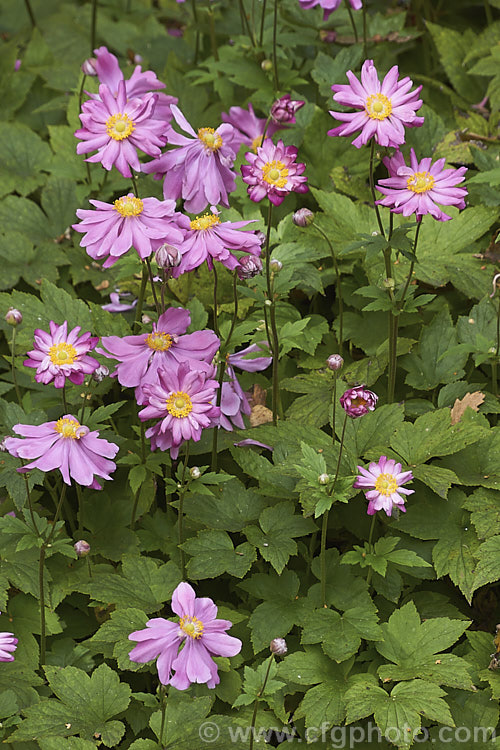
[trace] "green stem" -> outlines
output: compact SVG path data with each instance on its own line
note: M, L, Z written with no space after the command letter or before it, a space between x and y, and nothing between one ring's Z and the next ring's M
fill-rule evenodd
M66 395L66 386L64 383L62 390L62 395L63 405L65 412L65 414L69 414L69 412Z
M165 725L166 717L166 707L165 686L161 684L160 691L160 698L162 715L161 722L159 737L159 746L162 750L163 746L163 737Z
M245 9L243 0L239 0L240 11L242 20L245 25L250 41L254 48L256 44L250 25Z
M220 338L220 333L218 325L218 303L217 299L218 285L218 279L217 270L214 264L213 271L213 327L214 331L218 338Z
M142 279L141 284L136 311L136 315L134 325L134 332L136 335L139 331L142 318L142 314L145 292L149 276L148 272L148 268L145 262L143 262L142 269Z
M195 44L194 65L196 66L198 59L199 50L200 42L200 35L199 24L196 5L197 0L191 0L192 11L194 23L196 27Z
M80 485L76 483L77 503L78 501L77 516L78 530L79 534L83 531L82 514L83 505L82 496L82 491Z
M265 250L266 266L267 298L271 302L270 309L270 317L271 339L269 342L273 358L272 369L272 401L273 425L277 425L277 413L279 398L279 382L278 375L279 353L279 345L275 311L275 302L274 298L270 264L270 238L272 222L272 203L269 201Z
M497 365L500 348L500 302L499 302L497 311L496 332L496 347L495 358L492 365L492 386L494 395L498 396L497 369Z
M139 488L135 494L133 507L132 509L131 522L130 527L131 525L131 530L134 530L135 526L137 509L138 505L138 502L140 494L140 486Z
M212 53L215 61L219 62L219 57L216 36L214 15L212 9L210 5L210 0L209 0L207 5L209 20L209 31Z
M267 0L263 0L262 6L261 19L260 27L259 42L259 46L262 47L264 33L265 19Z
M36 532L37 536L41 536L35 519L34 514L29 486L28 476L23 472L23 478L24 478L27 496L30 515L34 528Z
M366 13L367 15L366 3L363 3L362 11L363 29L363 58L367 60L367 20Z
M396 355L397 353L395 335L396 336L394 316L394 312L391 308L388 313L389 354L388 373L388 389L387 404L393 403L394 398L396 367ZM386 276L387 279L392 279L392 249L389 247L384 250L384 257ZM394 302L394 296L392 288L388 287L388 293L392 302Z
M359 43L359 38L352 11L352 9L350 5L349 0L345 0L345 3L350 19L354 34L356 44Z
M254 742L255 726L258 707L259 701L265 690L268 679L270 672L271 666L273 662L274 658L274 653L272 653L269 659L267 668L262 686L257 694L254 706L250 728L250 735L249 750L253 750Z
M339 352L342 357L343 355L343 302L341 278L340 270L337 262L336 255L331 242L326 233L318 225L313 222L312 226L324 237L330 249L333 265L336 275L336 289L339 308L339 313L338 317L339 321Z
M277 54L277 29L278 7L278 0L274 0L273 32L273 68L274 86L276 94L280 90L278 69Z
M96 46L96 31L97 9L97 0L92 0L92 7L91 28L90 41L91 51L92 55Z
M373 138L372 138L370 146L369 171L369 181L370 189L372 197L373 204L375 211L380 232L385 238L385 233L381 218L379 209L376 203L376 197L374 183L374 160L375 142Z
M372 517L372 519L369 533L368 542L369 547L370 547L372 543L372 539L375 526L376 518L376 512ZM368 569L366 581L368 585L370 584L373 572L373 568L370 566Z
M153 297L154 302L158 317L161 315L161 311L156 292L150 260L151 259L147 258L145 260L147 266L149 279Z
M49 546L55 531L57 522L59 517L66 492L67 484L63 483L61 494L54 518L52 527L46 540L44 540L40 548L39 561L39 567L38 571L39 577L40 615L40 668L45 664L46 652L46 630L45 607L45 595L44 566L46 554L46 550Z
M333 401L332 422L332 440L334 445L336 438L336 400L337 384L337 380L338 372L334 370L333 376L334 378L332 400Z
M11 361L13 382L14 384L17 400L20 407L22 403L21 395L17 381L17 378L15 362L15 348L16 332L16 328L17 327L13 326L12 331L12 335L11 352L12 356Z
M186 441L185 455L182 474L181 485L181 489L179 493L178 520L178 545L180 554L181 572L182 580L185 580L186 576L185 561L185 556L184 551L181 546L183 542L183 505L185 490L185 477L189 456L189 441Z
M33 28L36 28L36 23L35 19L31 5L30 0L25 0L25 4L26 8L28 14Z
M320 555L321 579L321 599L323 607L327 608L326 595L326 547L329 509L323 514L322 525ZM347 411L344 417L344 419L339 448L339 452L335 475L330 492L329 491L330 496L333 494L338 478L344 442L347 419Z
M489 3L489 0L484 0L484 4L486 17L488 26L492 25L494 21L492 12L491 7Z

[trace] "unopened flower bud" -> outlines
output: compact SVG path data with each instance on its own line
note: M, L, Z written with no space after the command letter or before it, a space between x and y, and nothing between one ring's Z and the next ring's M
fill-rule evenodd
M190 469L190 475L192 479L196 479L200 478L201 474L201 473L200 469L196 466L195 466Z
M143 60L143 57L139 54L134 54L133 59L134 63L137 64L141 64Z
M387 278L383 280L383 284L384 288L393 290L395 287L395 280L392 278Z
M275 273L276 273L282 270L283 266L283 264L277 259L271 259L270 262L270 269Z
M80 67L85 76L96 76L98 75L96 67L97 62L96 58L87 58Z
M99 367L92 373L92 377L95 382L102 382L105 378L109 376L109 368L104 365L99 365Z
M14 70L16 73L20 69L22 64L22 60L20 59L16 59L14 66Z
M343 367L344 361L340 354L332 354L327 358L326 362L329 369L333 371L338 371Z
M270 114L274 122L280 124L295 123L295 114L297 110L304 106L304 100L292 100L289 94L286 94L274 102L271 108Z
M237 268L237 273L240 280L246 280L251 279L262 272L262 260L257 256L245 256L240 259L240 264Z
M87 556L89 553L91 548L89 543L83 540L79 540L74 544L74 548L76 553L79 558Z
M0 442L0 452L7 452L7 448L5 442L6 438L3 438Z
M269 648L272 653L279 656L283 656L287 653L288 649L286 642L284 638L274 638L270 643Z
M256 232L255 230L255 235L261 246L265 245L266 239L266 235L263 231L258 230Z
M155 253L155 259L158 267L167 270L177 267L180 265L182 259L182 255L179 249L172 245L165 243L158 248Z
M306 208L301 208L294 212L293 217L293 222L296 226L303 227L308 227L313 223L314 219L314 213L310 209Z
M326 485L329 483L330 479L329 475L326 473L322 473L322 474L318 476L318 483L321 485Z
M320 40L327 43L334 43L337 38L337 33L335 30L321 29L319 33Z
M143 314L141 320L141 322L145 325L152 323L152 319L149 315L145 314Z
M273 67L273 65L272 61L268 59L264 59L261 63L261 69L264 71L271 71Z
M23 319L22 313L17 309L10 306L5 316L5 319L8 324L15 327L21 323Z

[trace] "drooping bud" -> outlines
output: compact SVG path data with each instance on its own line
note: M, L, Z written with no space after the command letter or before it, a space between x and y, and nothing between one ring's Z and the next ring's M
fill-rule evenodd
M240 259L240 264L237 268L237 273L240 280L246 280L251 279L262 272L262 262L258 256L252 256L245 256Z
M74 544L74 548L76 553L79 558L87 556L89 553L91 548L89 543L83 540L79 540Z
M283 264L277 259L274 258L270 260L270 269L275 273L276 273L282 270L283 266Z
M332 354L327 358L326 362L329 369L333 371L338 371L343 367L344 361L340 354Z
M195 466L190 469L190 475L192 479L197 479L201 476L201 472L200 469L196 466Z
M23 319L22 313L17 309L10 306L5 316L5 319L8 324L15 327L21 323Z
M310 209L306 208L301 208L294 212L293 217L293 222L296 226L303 227L308 227L313 223L314 219L314 213Z
M92 373L92 377L95 382L102 382L105 378L109 376L109 368L104 365L99 365L99 367Z
M82 72L87 76L96 76L98 75L96 67L97 62L96 58L88 58L82 63L81 68Z
M172 245L165 243L158 248L155 253L155 259L158 266L164 270L168 270L179 266L182 259L182 255L179 249Z
M288 649L286 642L284 638L274 638L270 643L269 648L272 653L279 656L283 656L287 653Z
M284 124L295 123L295 112L302 107L306 103L302 100L292 100L289 94L286 94L274 102L271 108L270 114L274 122L280 124Z
M330 476L326 473L322 473L322 474L318 476L318 483L321 485L326 485L328 484L330 480Z

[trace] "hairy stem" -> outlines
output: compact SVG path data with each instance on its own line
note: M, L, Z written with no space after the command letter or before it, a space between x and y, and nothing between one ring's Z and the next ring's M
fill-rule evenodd
M36 28L36 22L31 5L30 0L25 0L25 4L28 15L30 19L31 24L33 28Z
M183 538L183 505L185 490L185 478L187 466L189 459L189 448L190 444L187 440L185 448L185 454L181 482L181 488L179 492L178 523L178 546L180 554L181 574L183 581L186 577L185 558L185 554L182 548Z
M142 277L138 300L134 325L134 332L136 335L139 331L142 318L142 313L145 294L147 284L149 276L147 264L143 260L142 269Z
M263 41L264 32L265 20L266 10L267 0L263 0L262 4L261 19L260 27L259 42L259 46L262 47Z
M351 26L352 26L356 45L359 41L359 38L353 15L351 6L350 5L349 0L345 0L345 4L350 18Z
M250 730L250 735L249 750L253 750L254 742L255 726L258 707L259 701L265 690L268 679L270 672L271 666L273 662L274 658L274 653L272 653L269 659L267 668L262 686L259 691L255 700L251 723Z
M312 226L321 234L328 244L332 258L333 265L336 275L336 290L339 308L339 337L338 335L339 351L340 355L343 356L343 300L342 291L341 276L335 252L329 238L322 228L313 222Z
M11 353L11 360L12 374L15 391L17 400L19 405L21 405L21 395L17 380L17 376L15 362L15 353L16 331L16 326L13 326L12 330Z
M96 32L97 10L97 4L98 6L97 0L92 0L92 8L91 27L90 42L91 54L93 54L96 46Z
M277 29L278 7L278 0L274 0L273 32L273 70L274 86L275 92L279 92L280 88L279 79L278 69L277 54Z

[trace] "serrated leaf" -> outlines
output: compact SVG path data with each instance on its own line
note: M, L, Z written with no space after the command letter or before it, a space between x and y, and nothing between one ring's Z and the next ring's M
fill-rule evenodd
M22 123L2 123L2 137L0 145L0 181L1 187L0 196L15 191L26 197L44 183L46 178L43 172L47 172L50 168L52 155L49 146L32 130Z
M249 569L256 558L255 549L249 543L244 543L235 548L231 539L225 531L208 530L198 532L197 537L187 540L182 546L185 551L193 557L188 563L188 570L191 578L196 580L216 577L225 572L241 579Z

